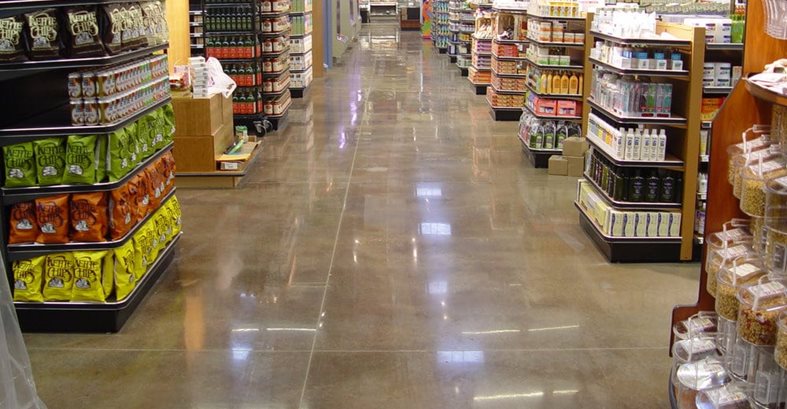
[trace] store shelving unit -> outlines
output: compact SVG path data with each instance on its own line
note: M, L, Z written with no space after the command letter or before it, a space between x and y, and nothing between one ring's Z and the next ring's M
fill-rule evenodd
M552 91L551 84L548 89L542 82L541 75L558 74L565 73L569 76L574 76L581 78L583 67L581 63L584 59L585 41L554 41L552 31L542 33L535 29L541 25L554 26L560 26L561 38L564 33L571 33L571 39L576 32L584 35L586 30L584 18L570 18L563 16L551 16L534 13L532 6L527 16L526 31L527 35L526 42L517 45L519 51L518 60L524 69L525 74L523 82L524 108L526 112L539 120L542 124L549 123L555 124L566 123L582 123L581 115L552 115L537 112L532 102L537 99L557 103L568 101L580 108L583 97L579 79L577 79L577 89L575 93L556 91ZM529 47L538 47L547 48L555 52L570 56L573 65L554 66L539 64L527 57ZM551 156L561 154L562 148L545 148L541 146L530 146L519 136L520 141L524 143L523 149L535 168L544 168L548 166L548 161Z
M456 63L458 67L466 72L471 62L470 54L471 40L471 36L474 30L474 11L467 5L465 1L455 0L450 0L449 5L449 29L450 37L448 41L448 53L452 63Z
M204 40L202 18L202 5L200 0L191 0L189 3L189 36L191 52L191 56L204 56Z
M312 0L292 0L290 13L291 23L294 27L290 37L290 75L291 73L290 91L292 98L302 98L308 89L313 78L313 74L312 67L313 63L312 44L312 33L313 29L312 18Z
M398 20L399 16L399 6L398 2L374 1L376 2L369 2L369 12L370 20Z
M264 45L271 42L289 45L292 28L289 15L290 11L289 3L277 2L267 4L279 5L279 9L269 10L263 8L263 2L259 0L246 0L230 2L223 0L203 0L203 19L206 57L215 56L225 65L232 63L253 65L255 72L262 72L262 80L250 86L238 87L233 95L234 103L234 121L236 125L245 125L249 130L260 129L268 121L274 130L282 128L285 122L291 101L289 86L291 82L289 69L290 63L289 51L266 51ZM232 45L233 40L247 42L253 49L250 54L240 58L217 53L222 50L227 50L227 40ZM231 21L239 16L251 20L250 28L233 27ZM253 112L242 112L239 108L241 101L253 101ZM273 83L269 90L265 89L265 83ZM283 23L274 26L275 21Z
M52 137L67 137L71 135L97 135L101 138L113 138L113 132L132 124L171 101L169 96L160 99L135 113L110 124L89 126L73 126L69 108L68 73L82 69L99 69L152 56L168 48L168 43L120 53L112 56L81 58L64 58L16 63L0 63L0 83L5 91L18 97L0 100L0 108L4 113L0 119L0 147ZM128 296L122 301L114 301L114 292L104 303L72 302L15 302L15 308L22 331L45 332L118 332L170 265L179 235L160 251L156 260ZM17 187L7 187L4 179L0 191L0 246L10 282L14 280L12 263L17 260L67 251L101 251L117 247L129 241L151 216L146 217L121 239L102 242L58 244L9 244L9 225L11 206L17 203L55 195L78 193L105 192L119 187L138 175L172 149L171 143L143 161L119 181L90 184ZM9 12L29 12L48 7L63 7L73 5L98 5L112 2L97 0L74 1L9 1L0 4L0 15ZM161 201L161 205L175 196L175 187Z
M490 114L495 121L518 121L521 116L526 90L525 84L527 76L522 50L528 43L526 32L527 9L496 9L493 31L495 35L492 43L491 54L491 78L490 85L487 89L487 101L490 107Z
M692 304L675 306L672 311L671 327L664 330L670 332L670 348L675 341L672 325L685 320L701 311L714 311L715 298L707 292L707 273L705 266L708 251L707 244L710 235L722 231L723 224L734 218L743 218L747 217L740 209L739 201L735 197L727 178L729 165L727 147L740 142L742 133L754 124L771 124L771 112L775 105L787 106L787 98L775 94L746 81L747 76L761 72L766 65L787 55L787 40L781 40L768 36L762 29L765 25L765 11L761 2L748 2L743 51L742 80L735 85L721 109L714 118L711 127L708 177L707 208L698 289L697 301ZM678 408L674 388L670 385L668 389L668 395L673 408Z
M449 28L449 0L437 0L432 3L432 13L433 17L432 21L431 32L432 42L440 54L446 54L448 51L450 38L451 34Z
M468 69L468 79L472 86L476 95L486 95L486 88L491 85L491 59L492 55L491 51L494 34L492 27L494 23L495 13L493 9L482 9L476 13L475 20L475 28L472 36L471 49L471 63Z
M583 126L592 149L615 166L633 168L645 175L658 169L667 169L682 173L681 204L680 208L681 222L679 237L608 237L577 203L581 225L611 262L666 262L692 259L693 253L697 176L699 161L700 102L702 95L702 71L705 50L704 29L668 23L658 22L657 33L666 32L680 40L647 40L624 38L592 32L590 28L593 15L588 13L586 24L584 86ZM594 70L605 70L628 76L647 77L656 82L669 82L673 84L672 117L629 117L618 114L594 101L592 97ZM590 58L590 51L596 41L603 40L618 44L636 45L640 47L658 47L679 50L682 54L686 73L676 76L672 73L652 72L645 74L621 72ZM641 125L651 128L667 129L667 153L665 161L628 161L617 157L605 141L601 141L589 132L591 122L609 125L612 129L635 128ZM653 208L653 204L622 205L612 200L595 184L590 183L590 187L611 209L626 210L640 209L644 211Z

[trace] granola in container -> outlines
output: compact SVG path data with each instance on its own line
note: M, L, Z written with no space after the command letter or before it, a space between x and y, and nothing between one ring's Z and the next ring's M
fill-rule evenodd
M784 163L781 159L764 160L763 158L759 158L756 162L743 169L741 177L742 181L740 201L740 209L749 216L756 216L761 217L765 215L766 192L765 185L767 180L779 178L787 175L787 169Z
M749 396L752 392L752 386L742 382L732 382L720 387L702 391L697 394L695 404L697 408L708 409L751 409L752 407L749 401Z
M766 202L765 235L766 237L763 257L770 273L782 276L787 276L787 176L766 181Z
M780 313L787 308L787 288L784 284L785 280L763 277L758 284L743 286L738 293L738 299L740 304L738 318L738 336L749 343L756 345L776 345L777 323Z
M731 244L724 242L722 247L714 248L709 247L706 260L706 270L707 276L706 289L708 293L715 297L717 290L717 279L719 271L736 259L740 257L751 257L755 255L754 251L751 246L751 241L744 241L742 242L734 242Z
M762 266L758 257L736 258L720 270L717 275L717 280L715 304L715 310L718 315L728 320L736 321L738 317L739 302L737 297L738 291L742 286L756 284L758 280L766 274L764 267Z
M781 312L778 322L778 327L777 340L775 350L775 361L782 369L787 369L787 312Z

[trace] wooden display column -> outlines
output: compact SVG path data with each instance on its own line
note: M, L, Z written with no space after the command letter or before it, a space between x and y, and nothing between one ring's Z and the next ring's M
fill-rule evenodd
M325 36L325 29L324 12L323 8L325 0L313 0L312 5L312 22L313 26L312 33L312 74L314 78L322 78L325 74L325 69L323 64L324 58Z
M189 0L166 0L166 15L169 33L169 40L168 59L170 72L173 72L174 65L186 65L191 55L189 32Z

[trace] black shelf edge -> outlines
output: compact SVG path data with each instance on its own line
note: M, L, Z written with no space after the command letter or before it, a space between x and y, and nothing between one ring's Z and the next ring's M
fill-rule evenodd
M34 70L97 67L111 65L125 62L150 55L154 52L168 49L169 43L159 45L131 51L116 55L110 56L79 58L66 58L54 60L27 61L0 63L0 71L19 70ZM3 10L1 5L0 10Z
M48 7L66 7L87 5L85 6L96 5L118 3L126 2L126 0L3 0L0 4L0 11L23 9L36 9Z
M536 19L547 20L571 21L583 21L587 19L584 17L576 17L554 16L546 16L535 14L528 13L528 17L532 17Z
M529 10L525 9L521 9L505 8L500 8L492 7L498 12L512 14L527 14Z
M510 108L498 108L490 107L489 111L491 116L494 121L509 121L513 122L515 121L519 121L521 117L521 110L514 109Z
M495 93L497 94L504 95L523 95L527 93L527 91L507 90L502 90L497 88L493 85L490 85Z
M289 71L289 67L288 67L276 72L264 72L262 73L263 77L274 78L274 77L278 77L285 73Z
M706 86L708 87L703 87L703 94L720 95L726 95L732 92L733 87L724 87L710 86Z
M521 44L525 44L529 43L529 40L517 40L503 39L499 39L495 38L493 41L496 43L501 44L514 45Z
M538 91L527 82L526 81L526 86L530 92L542 98L560 100L565 100L582 101L584 100L582 95L570 95L556 94L542 93Z
M688 80L689 78L689 72L685 70L676 71L666 70L656 70L634 69L629 69L618 67L608 63L603 62L594 58L589 58L589 61L593 64L615 73L622 75L637 75L655 77L674 78Z
M572 65L565 66L559 65L545 65L537 63L528 58L525 58L525 61L530 64L539 68L546 69L559 70L577 72L584 72L584 66Z
M584 42L580 43L553 42L545 42L537 40L538 39L528 38L529 42L537 45L545 47L559 48L584 49Z
M518 57L504 56L500 56L494 53L492 53L492 57L498 60L503 61L524 61L527 59L524 57Z
M265 117L272 119L279 119L284 117L287 116L289 110L292 104L292 101L290 100L287 105L282 114L274 115L273 114L269 115L265 115Z
M290 46L288 46L284 49L279 51L263 52L260 57L260 58L264 58L273 57L279 56L289 51L290 51Z
M494 69L490 69L495 76L503 78L510 78L525 79L527 78L527 74L520 74L502 73L498 72Z
M683 170L685 163L668 153L666 157L670 160L660 161L623 160L616 157L611 153L606 145L597 141L595 135L588 134L586 137L588 141L593 147L615 165L621 167L645 167L668 168L679 170Z
M120 180L113 182L105 182L93 184L77 185L62 185L19 187L10 188L6 187L0 188L2 205L6 206L21 202L33 200L36 198L60 194L109 191L118 188L135 176L142 170L173 149L175 142L170 142L169 144L152 155L139 164Z
M608 196L608 193L601 188L596 181L591 178L585 173L583 176L596 192L600 196L605 200L609 206L616 209L635 210L639 209L644 210L654 210L677 209L682 209L682 203L664 203L658 202L654 203L650 202L626 202L618 201Z
M160 251L157 259L126 299L120 302L94 303L49 302L39 303L29 303L15 302L14 304L22 331L27 332L99 333L118 332L168 268L174 256L174 250L183 233L181 230L171 241L167 248Z
M288 85L292 82L289 79L286 84L281 90L277 91L263 92L263 96L276 96L283 95L286 91L290 89Z
M624 124L630 124L634 125L645 124L658 125L676 127L685 127L687 124L687 119L680 117L622 117L615 114L595 102L592 98L588 97L587 101L593 109L599 111L607 117L617 123Z
M634 263L639 262L677 262L680 258L680 238L674 239L644 238L609 238L602 234L595 223L586 214L579 204L573 203L578 210L580 225L600 250L610 262Z
M594 37L599 38L620 44L635 45L662 46L660 47L686 47L691 46L691 41L685 40L650 39L645 39L623 38L590 30L590 35Z
M706 49L709 50L743 50L744 46L743 43L706 43Z
M291 28L287 28L287 29L281 31L275 32L260 32L259 34L263 37L276 37L284 35L290 32Z
M283 10L285 11L281 11L261 12L257 14L261 17L267 18L278 17L294 14L289 10Z
M486 98L486 100L489 105L491 109L498 111L506 111L517 112L521 114L522 110L522 107L510 107L496 106L492 105L492 102L488 99L490 98Z
M72 126L74 125L60 126L30 127L8 127L0 129L0 146L24 142L43 137L57 136L80 135L105 134L111 133L132 123L151 112L165 105L172 100L169 96L119 122L107 125L85 126ZM27 119L24 123L40 123L42 118L46 117L54 112L59 111L64 109L68 111L71 107L65 106L52 111L47 112L42 115ZM70 118L70 115L61 112L63 118Z
M158 208L153 210L142 220L129 230L125 236L116 240L101 242L78 242L62 244L12 244L7 246L8 257L8 261L22 260L54 253L73 251L100 250L106 250L119 247L131 240L136 232L143 226L150 221L156 211L162 208L175 194L177 188L175 185L172 190L165 195Z
M517 137L521 144L523 152L526 154L535 168L548 168L548 162L550 157L556 155L561 155L562 151L558 149L557 150L535 149L530 148L528 144L518 135Z
M314 12L312 11L291 11L290 10L289 15L294 16L302 16L307 14L311 14Z
M253 30L204 30L203 33L205 37L222 36L253 36L257 34L257 32Z
M534 116L538 118L544 119L555 120L561 120L571 122L579 122L582 120L582 116L570 117L566 116L550 115L537 114L529 106L525 105L524 108Z

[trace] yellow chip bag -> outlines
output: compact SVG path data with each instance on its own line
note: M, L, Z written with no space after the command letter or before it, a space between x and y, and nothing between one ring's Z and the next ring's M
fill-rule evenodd
M74 269L73 258L71 253L58 253L45 256L44 271L44 281L43 294L45 301L70 301L74 279L73 273Z
M82 302L106 302L106 296L103 284L103 274L104 258L107 252L105 251L88 251L86 252L76 252L72 253L74 268L74 282L72 292L71 301Z
M159 253L164 250L169 242L170 237L168 233L168 227L169 223L166 214L160 210L154 215L152 220L154 227L155 232L157 236L158 248Z
M42 286L44 271L44 257L42 256L26 260L18 260L13 262L12 267L14 278L14 294L13 292L14 301L33 302L43 302Z
M102 262L103 264L102 285L104 293L106 299L110 299L109 298L114 288L114 259L112 250L107 250Z
M131 240L120 247L115 249L114 254L114 269L116 297L117 301L122 301L134 290L137 281L136 254L134 243L135 241Z
M180 233L182 227L181 216L182 216L179 202L176 196L173 196L168 202L171 209L172 222L173 226L173 237Z
M134 235L133 240L135 251L135 265L136 263L135 275L138 281L142 278L147 271L147 267L156 259L151 259L152 241L149 232L149 224L146 224L139 229Z

